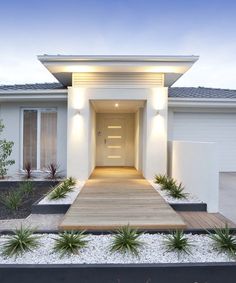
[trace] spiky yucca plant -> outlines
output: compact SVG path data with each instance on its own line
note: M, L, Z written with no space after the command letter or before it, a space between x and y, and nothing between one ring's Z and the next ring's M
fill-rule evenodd
M49 195L49 199L53 200L57 199L61 199L66 197L68 193L74 190L74 185L76 184L76 180L72 178L69 178L59 184L55 187L54 187L52 191Z
M184 186L183 188L182 183L181 183L178 185L176 184L172 186L170 190L168 190L168 195L176 199L186 199L188 195L188 194L184 192Z
M175 180L172 178L168 178L161 186L161 190L167 191L167 192L171 191L175 186L176 188L176 180Z
M193 246L189 241L189 239L187 238L182 230L177 230L165 236L164 244L165 244L167 252L174 252L174 251L178 253L178 257L179 257L181 253L191 254L191 246Z
M63 182L69 185L71 187L75 186L76 184L76 179L72 178L74 177L70 177L68 178Z
M80 249L84 248L88 244L88 240L86 240L87 234L86 236L85 231L77 232L69 231L71 232L66 231L64 232L59 234L58 236L59 237L55 239L55 244L53 249L54 251L55 252L60 253L62 257L63 256L67 254L74 254L78 253Z
M159 174L154 176L155 180L154 182L160 185L162 185L166 183L168 181L169 177L165 175Z
M60 166L56 163L50 163L47 167L49 174L49 178L52 179L56 179L58 176L59 172L59 168Z
M52 191L49 195L49 199L52 200L62 199L65 198L70 190L70 187L66 184L62 183L58 185L52 190Z
M26 174L25 178L26 176L26 179L30 179L32 176L32 167L31 162L26 162L24 166L24 169Z
M19 189L20 193L24 194L22 195L27 195L27 196L31 194L33 191L34 190L32 181L28 180L25 181L21 183L20 182Z
M216 249L220 252L226 252L230 255L232 256L236 256L236 237L231 233L227 223L226 223L224 228L218 228L214 229L214 232L212 233L209 232L209 237L213 240L213 244Z
M19 209L23 202L23 196L21 192L19 191L13 191L1 197L1 201L4 206L8 209L12 211L17 211Z
M26 252L31 251L38 247L39 245L39 237L33 234L33 230L29 228L23 228L21 225L20 229L15 230L13 235L9 235L6 240L2 245L2 255L5 257L19 256Z
M110 250L111 252L130 253L136 256L138 256L139 252L139 250L144 244L143 242L139 240L139 238L143 233L137 231L137 229L132 228L128 225L123 227L119 228L115 231L115 235L113 237L112 242L110 246Z

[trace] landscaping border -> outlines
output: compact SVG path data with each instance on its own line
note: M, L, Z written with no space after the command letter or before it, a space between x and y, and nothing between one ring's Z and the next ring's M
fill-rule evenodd
M32 214L59 214L66 213L70 206L70 204L39 204L39 202L45 197L43 197L38 200L32 205L32 211L31 209ZM207 204L205 203L170 203L170 205L174 210L179 211L207 211Z
M170 206L176 211L207 211L207 204L205 203L169 203Z
M39 204L39 202L45 197L43 197L32 205L31 212L33 214L62 214L66 213L69 208L72 205L68 204Z
M23 180L11 181L13 180L6 181L8 180L4 181L5 180L1 181L0 182L0 189L3 188L7 187L5 186L10 186L14 187L25 181L31 181L32 183L36 183L43 186L50 186L58 184L58 183L62 181L57 179L55 180L45 180L29 179L21 179Z
M183 232L186 234L206 234L210 232L214 234L215 230L214 228L207 229L207 230L198 228L200 229L185 229ZM145 229L138 229L138 231L145 233L152 234L161 233L165 234L169 234L172 230L166 229L151 229L153 230ZM63 231L56 229L39 229L34 231L34 234L57 234ZM89 230L84 232L86 234L97 235L101 235L112 234L113 232L113 230ZM6 235L10 234L10 235L14 234L14 230L8 229L0 229L0 236L2 235ZM236 228L229 228L230 232L236 234Z
M49 264L37 265L33 264L27 265L16 264L10 265L0 265L0 283L13 283L17 282L32 283L30 282L39 283L43 282L58 283L62 282L101 283L128 283L132 282L139 283L149 283L153 282L164 283L168 283L172 282L179 283L191 283L195 282L202 283L235 283L236 273L236 263L222 262L224 263L197 263L163 264Z

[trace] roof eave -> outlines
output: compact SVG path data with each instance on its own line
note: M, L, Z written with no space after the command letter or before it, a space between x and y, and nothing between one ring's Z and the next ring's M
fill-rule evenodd
M36 89L38 90L9 90L3 91L5 90L0 90L0 95L10 95L14 94L19 95L23 94L27 95L36 94L50 94L48 95L57 94L67 94L67 89L53 89L45 90L47 89L40 90Z
M169 97L168 100L168 106L173 108L184 107L198 107L205 108L209 107L222 108L235 108L236 106L236 99L234 98L185 98Z
M63 61L70 62L115 62L113 63L122 62L196 62L199 58L199 56L193 55L188 56L182 55L177 55L179 56L174 55L168 56L164 55L158 56L146 55L148 56L140 55L135 56L129 55L100 55L102 56L94 55L42 55L38 55L37 57L40 62L59 62Z

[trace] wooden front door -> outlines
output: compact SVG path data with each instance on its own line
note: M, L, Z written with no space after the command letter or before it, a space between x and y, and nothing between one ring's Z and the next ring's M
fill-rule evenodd
M97 115L96 132L96 166L133 166L134 162L134 118L133 114L112 114L100 113Z

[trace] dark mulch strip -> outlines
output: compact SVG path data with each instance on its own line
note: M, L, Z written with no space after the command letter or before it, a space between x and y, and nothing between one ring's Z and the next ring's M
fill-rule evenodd
M3 187L5 188L0 188L0 219L10 219L17 218L15 219L25 218L29 215L31 214L31 208L32 204L48 193L51 189L53 185L53 181L51 185L47 184L49 183L39 182L32 182L33 184L33 189L34 187L33 193L28 196L24 196L22 204L18 210L14 212L5 207L3 203L1 201L2 198L10 192L19 189L19 183L17 184L8 184L10 185Z

